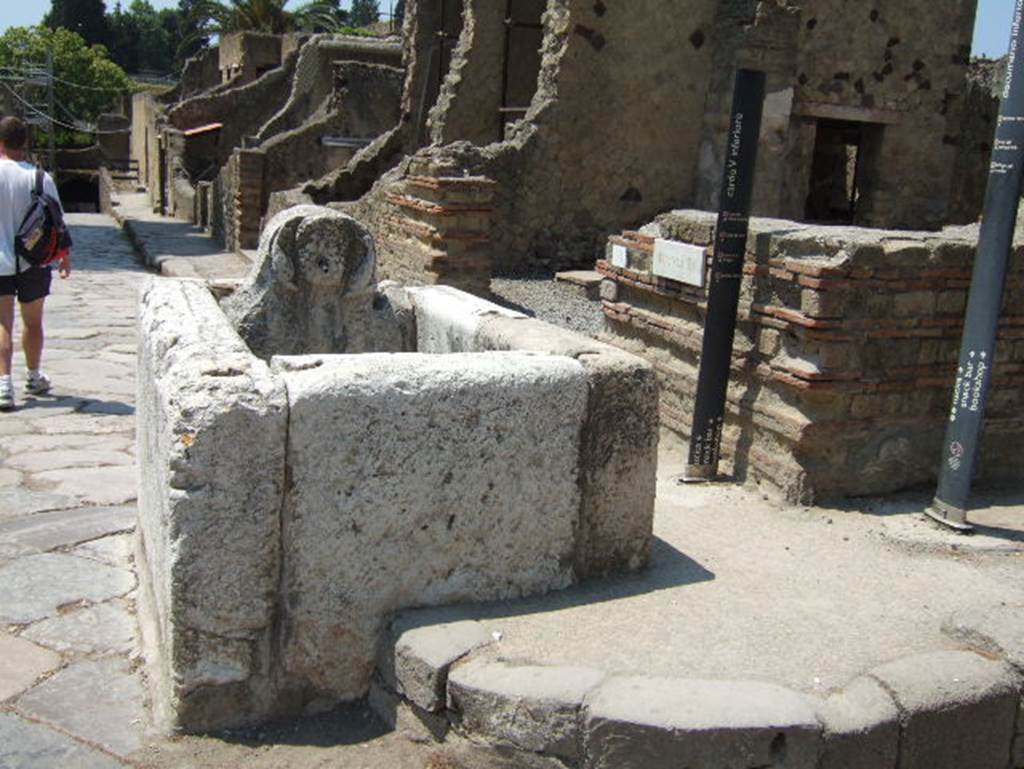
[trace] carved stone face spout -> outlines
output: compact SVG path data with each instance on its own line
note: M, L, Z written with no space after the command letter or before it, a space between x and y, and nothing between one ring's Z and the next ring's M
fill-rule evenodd
M294 261L293 265L297 283L306 283L317 288L336 287L342 286L348 288L354 274L367 258L368 244L353 230L351 222L332 218L303 219L299 224L295 234Z
M308 352L346 352L353 322L358 323L364 307L371 302L376 263L373 241L366 229L351 217L329 209L315 206L298 206L282 212L269 222L262 236L256 266L246 283L224 303L225 312L253 351L265 359L276 354L296 354Z

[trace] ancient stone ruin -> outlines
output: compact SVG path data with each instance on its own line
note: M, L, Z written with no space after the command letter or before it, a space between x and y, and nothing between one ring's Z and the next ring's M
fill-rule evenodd
M158 699L172 724L197 729L250 721L365 692L377 632L388 613L410 606L523 595L642 565L648 545L656 428L689 434L707 297L706 282L735 71L743 66L767 72L768 88L725 430L725 470L794 501L889 492L933 481L952 390L997 101L992 73L968 76L974 0L887 0L867 5L836 0L408 0L402 41L322 35L228 37L190 65L171 98L135 97L132 142L154 208L204 226L233 250L259 248L249 280L220 305L202 284L154 284L147 289L141 323L146 339L139 421L146 422L143 542L150 583L151 631L164 666ZM1024 386L1024 246L1013 256L988 414L983 482L1019 482ZM605 330L601 343L564 332L486 302L494 276L571 267L599 270Z
M346 216L322 208L288 210L273 221L261 244L257 271L221 308L202 282L152 280L142 295L139 417L140 515L138 562L144 585L140 601L158 719L163 725L199 731L255 722L367 693L380 633L393 612L403 608L520 597L565 587L580 579L637 570L647 562L651 540L657 441L657 393L652 367L631 355L446 287L372 286L373 248L364 229ZM304 304L328 286L335 300ZM264 322L284 301L291 300L287 315ZM331 318L344 333L321 335Z

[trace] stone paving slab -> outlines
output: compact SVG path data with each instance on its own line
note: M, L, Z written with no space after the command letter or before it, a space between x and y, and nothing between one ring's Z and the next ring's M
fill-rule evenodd
M134 528L137 516L135 506L113 507L82 507L4 520L0 520L0 541L18 544L42 552L81 543L118 532L128 531Z
M48 485L57 493L77 495L82 504L97 505L116 505L126 503L137 498L135 467L130 465L123 466L86 468L74 467L35 473L34 478L37 482Z
M132 674L126 660L118 657L106 657L98 660L87 659L68 666L17 700L16 704L19 711L36 720L53 725L74 736L87 741L119 756L124 756L139 749L146 741L144 691L138 677Z
M130 570L113 567L90 560L69 555L45 554L24 556L0 568L0 623L25 624L56 615L62 607L86 601L97 603L124 595L135 587L135 576Z
M0 713L0 766L4 769L45 769L63 767L70 769L124 769L125 765L113 757L86 745L43 725L32 722L12 713Z
M116 600L75 610L35 623L23 632L21 638L28 639L48 648L61 652L78 652L86 654L129 654L135 647L135 621L133 613L125 600Z
M24 639L0 632L0 703L19 694L33 686L40 677L56 669L62 662L60 655Z
M34 491L23 487L5 487L0 489L0 520L11 517L27 515L46 511L68 509L74 507L78 504L74 497L55 493Z

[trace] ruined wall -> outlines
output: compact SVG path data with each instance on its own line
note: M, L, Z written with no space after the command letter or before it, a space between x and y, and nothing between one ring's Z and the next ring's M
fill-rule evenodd
M437 89L443 64L438 48L439 33L447 29L446 36L457 35L462 26L462 3L455 0L445 0L445 19L441 18L441 4L435 0L425 1L411 0L406 5L403 30L402 60L405 76L399 119L394 127L358 153L349 164L292 190L280 192L271 197L270 210L275 213L291 205L313 202L324 205L337 201L355 201L365 195L384 174L395 167L405 156L414 153L428 138L428 115L437 97Z
M527 265L548 268L592 263L599 243L608 229L636 223L693 196L692 174L701 125L687 116L702 113L710 54L704 40L713 19L714 3L710 0L688 0L684 7L668 0L644 0L626 7L574 0L552 0L544 17L545 30L538 90L524 120L507 128L508 141L479 148L464 142L424 148L412 162L421 170L410 175L437 177L478 176L496 181L491 239L497 269L516 269ZM442 100L451 112L474 78L473 59L459 58L476 46L467 36L484 34L479 15L466 27L452 66L459 74L445 82ZM384 178L366 202L383 201L410 171L407 163ZM436 135L444 136L445 115L436 110ZM495 76L486 61L480 60L483 78ZM382 252L383 265L393 255Z
M945 223L949 207L963 103L963 91L977 0L885 0L856 6L842 0L804 0L794 111L796 115L821 115L865 121L882 126L880 147L876 155L864 158L863 196L857 212L857 222L874 227L935 228Z
M954 187L951 206L950 221L958 224L978 221L983 208L993 144L1001 99L1001 93L1006 71L1006 58L995 61L980 59L972 61L968 73L958 156L954 176Z
M229 83L235 87L243 86L256 80L268 71L281 65L283 60L282 37L278 35L252 32L240 32L224 35L220 40L218 48L218 59L222 83Z
M332 169L346 164L355 153L355 149L337 150L323 145L324 137L334 135L357 139L372 140L398 122L404 72L395 67L351 61L331 62L330 80L334 85L334 92L328 91L330 101L313 114L300 126L276 135L262 143L259 148L266 156L267 194L292 187L305 180L321 177Z
M254 82L239 87L197 96L186 100L169 109L167 115L169 123L180 130L186 130L215 122L223 123L219 143L218 157L210 159L219 166L223 164L232 150L243 145L244 138L253 134L280 109L287 97L299 54L294 51L281 66L268 72Z
M964 82L976 6L975 0L940 0L936 2L893 0L856 5L840 0L731 0L720 3L714 31L715 65L711 76L699 164L697 206L710 211L717 207L734 67L748 66L769 72L768 91L752 209L758 215L805 219L815 147L821 121L838 121L862 127L865 134L857 170L860 197L853 221L874 227L937 228L948 221L963 108Z
M335 91L335 61L353 61L397 67L401 62L401 46L396 42L356 37L336 37L328 35L317 35L310 38L300 51L288 97L277 113L253 134L261 141L301 126L322 107L324 103Z
M139 183L148 190L150 201L154 206L159 204L160 166L159 135L164 123L164 115L160 105L150 92L141 92L133 95L131 133L130 137L131 157L139 162Z
M754 219L748 247L722 449L739 478L752 478L778 488L791 500L890 492L935 480L949 411L977 233L975 228L943 235L803 225L783 221ZM707 292L652 274L652 253L656 236L706 247L712 242L715 220L712 214L684 211L664 215L640 233L627 233L611 242L626 249L626 264L602 261L604 309L615 343L650 360L660 373L662 423L686 436L690 432ZM1014 253L1001 324L984 440L983 481L1019 483L1024 423L1024 243Z
M499 110L502 106L503 94L503 69L504 49L507 30L504 24L505 5L485 0L466 0L463 27L442 89L429 117L430 138L433 143L446 144L462 140L483 146L499 139Z
M220 67L220 53L219 46L214 46L203 50L187 60L181 74L180 81L173 94L174 102L189 98L216 86L222 82Z

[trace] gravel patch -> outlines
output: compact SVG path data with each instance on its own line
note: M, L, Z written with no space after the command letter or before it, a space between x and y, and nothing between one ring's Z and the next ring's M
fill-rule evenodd
M505 277L492 279L491 290L495 302L533 317L583 334L590 337L595 337L604 330L604 318L599 300L588 300L578 288L555 280L550 277Z

